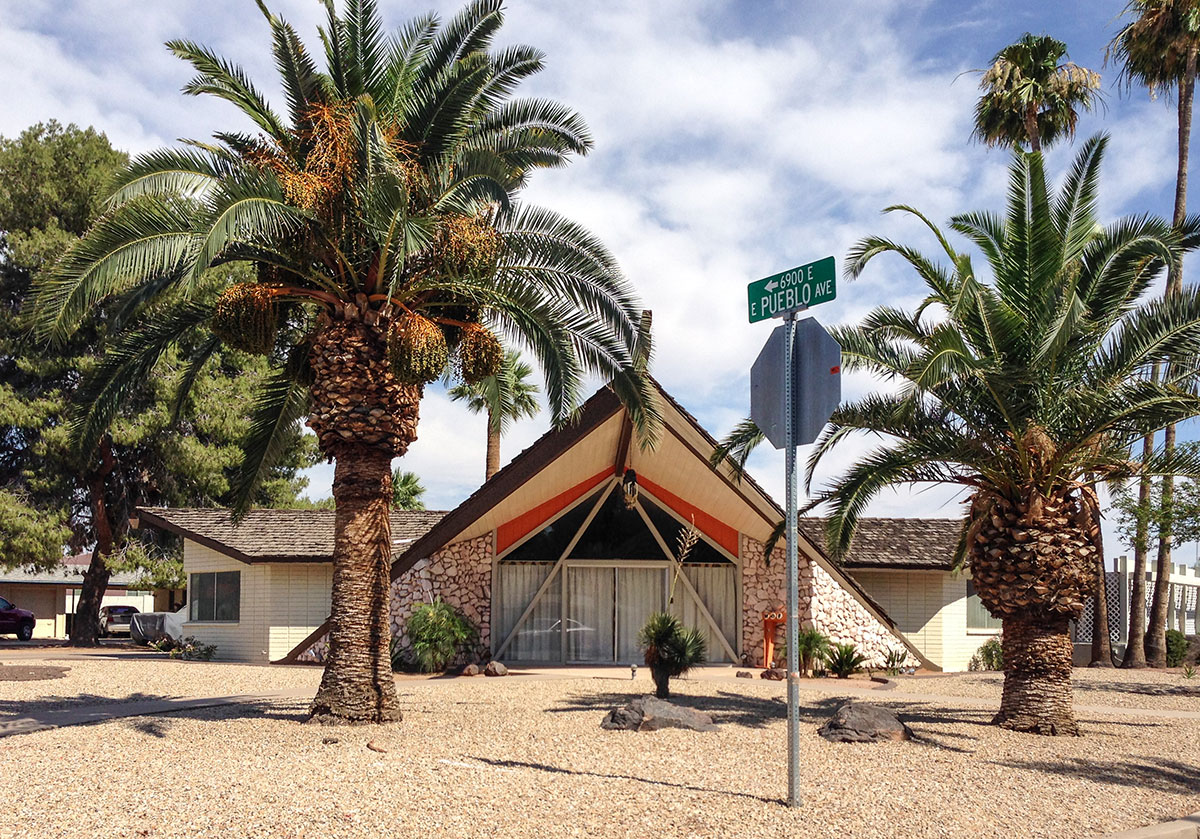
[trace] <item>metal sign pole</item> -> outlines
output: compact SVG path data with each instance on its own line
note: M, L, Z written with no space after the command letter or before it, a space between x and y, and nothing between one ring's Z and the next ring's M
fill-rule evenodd
M786 314L785 367L785 394L786 524L786 566L785 583L787 591L786 606L787 724L788 748L788 805L795 808L801 805L799 790L799 708L798 687L799 669L798 642L799 620L797 527L796 422L794 399L794 350L797 322L796 311Z

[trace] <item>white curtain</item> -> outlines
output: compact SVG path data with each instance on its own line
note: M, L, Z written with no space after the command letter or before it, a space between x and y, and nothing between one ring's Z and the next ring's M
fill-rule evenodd
M667 570L663 568L636 568L622 567L617 569L616 634L616 662L622 664L642 663L644 655L637 642L638 634L650 615L664 609L666 601Z
M613 613L614 573L612 568L594 567L567 567L567 658L568 662L609 663L613 662Z
M561 585L556 577L516 634L503 657L511 661L554 662L561 661ZM506 638L517 620L527 607L536 592L553 568L553 563L501 563L497 570L497 591L496 596L498 624L497 643Z
M737 615L735 565L685 565L683 573L694 588L716 623L725 639L736 649L734 641ZM677 584L671 610L687 628L698 628L705 636L707 644L707 660L711 662L729 662L728 655L692 596L681 584Z

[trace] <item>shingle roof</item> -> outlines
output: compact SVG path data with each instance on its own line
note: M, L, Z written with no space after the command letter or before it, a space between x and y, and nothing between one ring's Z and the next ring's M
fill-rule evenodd
M62 564L55 568L43 571L31 571L21 568L17 568L6 571L0 570L0 583L19 584L55 584L82 585L83 575L91 560L91 553L85 553L63 558ZM134 582L137 574L133 572L120 572L111 574L108 586L118 588L125 587Z
M242 522L235 525L228 510L221 508L138 508L143 525L160 527L247 563L274 562L327 562L333 559L335 511L267 509L251 510ZM397 555L426 533L446 514L442 511L393 511L391 515L393 555Z
M890 568L920 570L951 570L953 566L953 555L962 531L962 520L930 518L864 518L860 519L855 535L843 564L847 569ZM798 524L808 538L820 545L824 545L824 526L826 518L801 518Z

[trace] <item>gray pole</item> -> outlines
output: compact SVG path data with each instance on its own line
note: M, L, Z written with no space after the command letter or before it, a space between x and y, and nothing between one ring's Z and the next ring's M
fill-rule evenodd
M796 429L796 419L793 401L794 393L794 350L797 319L795 310L786 314L785 366L785 394L786 520L786 566L785 583L787 591L786 603L787 706L788 766L788 806L797 808L802 804L799 792L798 645L799 620L797 526Z

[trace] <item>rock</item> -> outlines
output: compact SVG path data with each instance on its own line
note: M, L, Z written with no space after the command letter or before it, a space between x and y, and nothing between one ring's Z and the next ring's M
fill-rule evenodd
M340 742L339 738L335 737L324 737L321 742L326 745L336 744Z
M831 719L817 731L826 740L834 742L874 742L912 740L912 732L895 714L885 708L875 705L863 703L847 702L839 707Z
M382 753L386 753L387 749L382 746L376 740L372 740L367 743L367 748L375 752Z
M483 672L477 663L469 663L463 669L461 675L466 676L478 676Z
M504 676L508 675L508 669L502 662L496 661L490 661L486 666L483 672L487 676Z
M735 675L737 678L752 679L753 675L748 671L737 671Z
M760 678L770 680L782 681L786 679L786 670L782 668L766 668L760 674Z
M607 714L601 724L601 728L609 730L625 730L652 731L668 728L677 728L696 731L713 731L717 728L708 714L649 696L636 698L625 706L614 709Z

